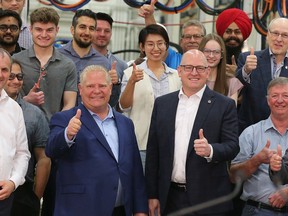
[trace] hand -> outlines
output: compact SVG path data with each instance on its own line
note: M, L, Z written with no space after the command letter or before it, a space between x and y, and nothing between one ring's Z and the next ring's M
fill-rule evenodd
M237 68L237 65L235 60L235 56L233 54L231 58L232 64L230 65L231 64L226 64L226 73L231 76L234 77L235 77L235 73Z
M72 140L74 136L76 136L81 127L82 124L80 120L81 115L81 111L82 110L78 109L75 116L70 120L68 125L67 127L66 134L69 140Z
M280 190L275 192L276 193L271 194L268 199L272 207L279 208L281 208L285 206L286 202L287 192L287 188L284 188Z
M246 61L244 66L244 70L246 74L250 74L252 71L252 70L256 69L257 65L257 57L258 56L254 55L254 49L252 46L250 50L250 55L247 56Z
M0 200L3 200L8 198L15 189L15 185L14 182L13 182L9 180L3 180L5 181L0 181Z
M278 144L277 149L277 154L273 154L270 160L270 168L271 170L276 172L279 171L280 171L282 164L282 150L281 145Z
M267 142L264 148L256 155L258 160L260 163L269 164L270 160L270 158L271 158L273 154L273 150L271 150L269 149L270 145L270 140L267 140Z
M202 157L209 157L211 153L211 149L210 145L209 145L207 140L204 136L203 131L203 129L200 129L199 132L199 139L194 140L194 147L196 154Z
M156 216L157 214L157 216L161 216L160 209L160 203L158 199L150 199L148 200L149 208L149 216L155 216L155 212L156 210L157 212Z
M110 69L109 74L111 78L112 83L114 84L118 84L119 79L118 81L118 75L116 69L117 60L116 62L115 60L112 64L111 71Z
M138 15L141 17L146 18L150 16L153 16L154 12L154 6L157 1L158 0L151 0L150 4L145 4L140 7L138 11Z
M135 83L143 79L144 78L144 74L143 69L139 69L137 68L135 63L133 63L133 70L130 78L128 79L131 81L134 83Z
M43 104L44 104L45 100L44 102L44 95L43 91L37 91L40 89L36 86L38 85L36 83L30 91L29 91L28 95L24 96L23 98L24 100L37 106L39 106Z

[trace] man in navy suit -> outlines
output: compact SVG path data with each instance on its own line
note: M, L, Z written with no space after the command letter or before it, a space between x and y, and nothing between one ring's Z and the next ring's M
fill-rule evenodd
M133 214L139 216L147 215L148 209L144 175L132 121L119 113L115 112L108 104L112 88L112 84L111 79L107 71L103 67L92 65L86 68L81 74L79 88L82 102L79 106L65 112L57 113L52 117L50 125L51 131L46 149L46 154L52 158L58 160L58 168L56 186L56 198L54 216L77 216L81 215L90 216L130 216Z
M270 23L268 27L267 41L269 48L261 51L254 52L253 48L248 52L240 54L238 61L237 78L242 82L244 86L242 90L242 101L239 113L239 134L247 127L260 121L268 118L270 111L266 100L268 82L280 76L288 77L288 64L287 60L288 54L287 55L288 45L288 18L275 18Z
M230 193L231 189L228 172L227 162L233 159L237 154L239 150L238 141L238 126L236 106L234 101L209 89L206 85L210 70L208 67L206 58L201 51L195 50L190 50L185 53L182 58L181 64L178 68L178 72L182 82L182 90L157 98L155 102L152 116L147 147L146 170L146 176L149 205L149 213L153 216L156 211L159 214L165 215L175 211L208 201ZM228 215L228 211L232 210L232 200L225 203L198 211L196 215L206 215L221 216Z

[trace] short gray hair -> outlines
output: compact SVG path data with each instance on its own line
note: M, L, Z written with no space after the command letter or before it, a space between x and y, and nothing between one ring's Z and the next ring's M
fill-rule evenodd
M280 86L287 85L288 85L288 78L286 77L280 77L276 78L269 82L267 89L267 93L269 93L269 91L272 87L280 85Z
M84 68L84 69L80 75L80 84L84 84L82 83L87 80L86 79L87 74L94 72L99 73L104 73L105 75L106 80L109 85L112 84L111 78L107 70L103 67L99 65L91 65Z
M188 27L191 26L196 26L202 29L204 36L206 35L206 29L205 27L200 21L191 19L192 20L189 20L183 24L181 33L183 37L183 30Z

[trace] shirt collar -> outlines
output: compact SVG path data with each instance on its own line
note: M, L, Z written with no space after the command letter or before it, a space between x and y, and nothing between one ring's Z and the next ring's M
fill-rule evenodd
M9 97L4 89L1 90L0 101L7 100Z
M113 111L110 105L108 103L108 108L109 110L107 115L103 121L107 120L105 119L115 118L113 112ZM92 116L98 116L96 117L100 119L98 115L87 108L86 108Z
M193 95L192 94L189 98L195 95L196 96L200 98L201 99L204 93L206 87L206 83L200 90ZM184 97L188 97L184 94L182 87L179 92L178 97L179 99L184 96Z

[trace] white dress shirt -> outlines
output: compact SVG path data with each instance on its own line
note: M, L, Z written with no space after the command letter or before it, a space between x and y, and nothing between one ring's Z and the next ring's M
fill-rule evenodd
M18 103L9 97L6 92L2 89L0 97L0 117L1 121L0 134L0 181L5 180L9 180L13 181L15 185L15 189L20 185L24 183L30 157L30 153L28 149L26 130L23 115L21 108Z
M175 131L174 159L173 163L173 167L171 181L179 183L186 183L186 165L187 153L190 139L195 119L201 99L203 95L206 85L202 89L195 94L189 97L187 97L181 89L179 93L179 101L176 114Z

